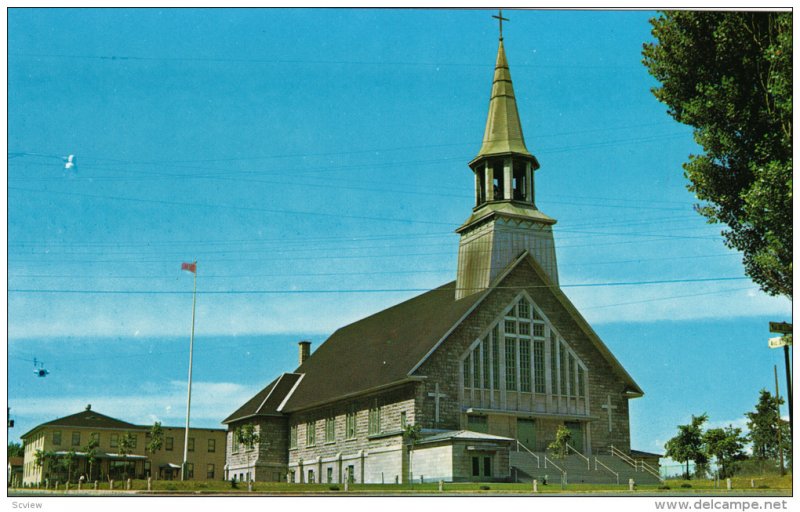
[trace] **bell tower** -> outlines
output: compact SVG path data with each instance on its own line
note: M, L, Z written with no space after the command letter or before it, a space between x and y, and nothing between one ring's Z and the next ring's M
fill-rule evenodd
M456 300L486 289L504 268L527 249L554 283L559 284L552 227L557 222L539 211L535 204L534 172L540 167L536 157L529 152L525 144L503 42L502 27L502 11L499 16L500 24L500 37L488 114L482 145L478 154L469 164L475 179L475 204L471 216L455 231L460 234L456 291Z

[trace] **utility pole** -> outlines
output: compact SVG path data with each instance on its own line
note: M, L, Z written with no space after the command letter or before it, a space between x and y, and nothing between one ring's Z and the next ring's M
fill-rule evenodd
M784 457L782 441L781 423L782 421L780 417L779 404L780 399L779 392L777 365L774 365L775 387L776 394L775 392L776 407L778 411L777 426L777 433L779 454L780 464L780 472L781 476L785 476Z
M787 403L789 412L790 434L793 434L793 411L792 386L789 348L792 344L792 324L785 322L770 322L770 332L783 334L780 337L770 338L769 343L769 348L778 348L783 347L784 351L784 355L787 385Z

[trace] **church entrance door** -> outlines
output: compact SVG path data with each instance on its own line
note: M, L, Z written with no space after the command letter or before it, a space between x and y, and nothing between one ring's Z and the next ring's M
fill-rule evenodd
M574 448L581 453L585 452L584 451L584 440L583 427L581 422L565 422L565 426L571 433L571 440L569 444Z
M536 425L534 420L518 418L517 421L517 437L518 441L531 451L536 451Z

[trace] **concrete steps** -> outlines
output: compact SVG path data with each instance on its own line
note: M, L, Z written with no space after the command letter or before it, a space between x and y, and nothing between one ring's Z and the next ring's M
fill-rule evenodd
M512 470L512 477L518 482L530 482L535 478L541 483L547 480L548 484L555 485L561 483L561 471L552 465L553 463L565 472L567 483L588 483L628 485L629 478L638 484L655 484L659 482L659 478L640 468L635 468L618 457L609 455L590 456L588 464L585 458L578 455L572 454L562 459L558 459L548 456L549 462L545 462L545 452L537 452L533 455L524 451L511 451L510 456L510 463Z

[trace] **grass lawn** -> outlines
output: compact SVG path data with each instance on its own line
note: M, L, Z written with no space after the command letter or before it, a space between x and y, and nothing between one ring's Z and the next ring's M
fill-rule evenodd
M766 495L790 495L792 488L791 474L783 476L771 475L753 477L755 487L751 487L751 477L736 477L732 479L732 491L726 491L726 481L722 480L718 489L712 480L667 480L664 485L638 485L634 494L647 495L732 495L743 496ZM234 489L228 481L197 482L165 481L152 481L152 492L156 494L213 494L248 495L247 483L239 483ZM303 484L254 482L252 493L272 495L320 494L329 495L344 494L344 486L340 484ZM532 485L519 483L444 483L445 494L532 494ZM439 494L439 483L419 484L350 484L348 494L392 495L401 494ZM561 494L594 494L598 495L628 493L628 485L598 484L568 484L563 490L560 484L540 485L538 489L540 494L550 495ZM32 489L9 489L9 495L31 495L45 492L49 494L65 494L63 483L56 492ZM132 483L132 492L147 493L147 481L135 479ZM102 482L97 493L106 494L110 491L108 482ZM94 494L93 485L85 485L82 490L87 494ZM124 491L122 482L116 482L114 491ZM76 486L72 485L68 494L77 494Z

